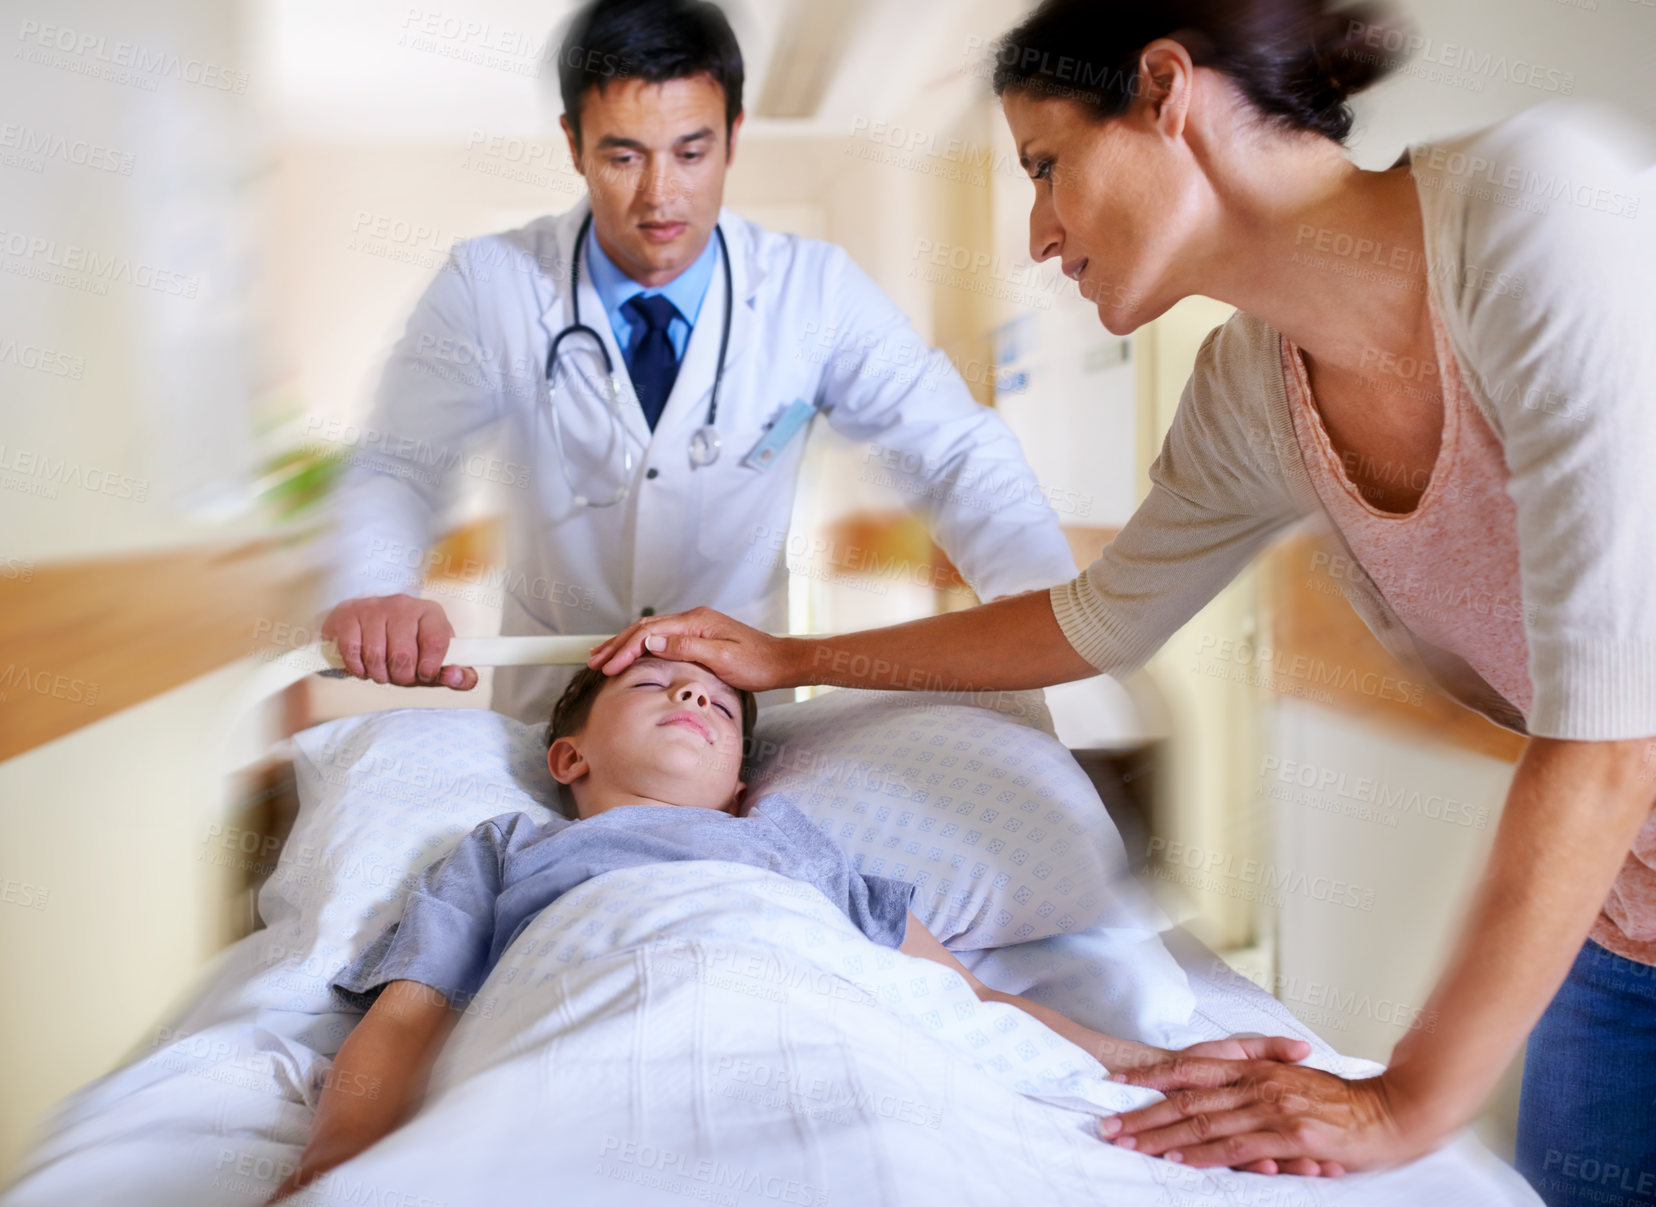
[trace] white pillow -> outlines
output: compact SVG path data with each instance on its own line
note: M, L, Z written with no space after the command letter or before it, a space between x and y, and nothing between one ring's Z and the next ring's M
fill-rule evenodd
M797 703L775 706L759 713L748 809L765 797L780 796L796 806L846 850L858 871L917 883L912 909L937 938L958 951L996 947L1105 927L1158 930L1167 922L1132 876L1122 840L1086 773L1051 732L1051 719L1038 692L1001 695L1004 711L947 702L959 696L840 689Z
M484 820L516 809L546 822L556 786L545 764L544 723L532 726L487 710L410 708L353 716L318 725L293 736L293 765L301 808L276 868L259 892L259 912L267 927L257 959L260 1004L315 1013L334 1009L326 987L331 977L401 913L402 902L420 873Z

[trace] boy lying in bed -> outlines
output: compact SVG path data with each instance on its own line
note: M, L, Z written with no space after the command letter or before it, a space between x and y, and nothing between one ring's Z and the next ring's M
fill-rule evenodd
M816 886L873 942L942 964L958 973L981 999L1017 1005L1113 1069L1167 1059L1169 1051L1098 1033L1030 1000L993 990L976 979L909 910L914 884L856 872L842 850L794 807L780 800L765 799L744 815L740 762L757 712L753 695L730 687L701 665L645 656L614 677L584 668L554 707L549 728L548 769L572 791L578 817L537 824L524 813L503 814L479 825L449 854L428 868L410 893L401 918L334 978L330 989L347 1007L368 1010L339 1051L317 1109L311 1138L295 1171L268 1202L274 1202L360 1152L402 1124L418 1106L432 1063L453 1026L504 951L540 910L582 882L613 869L670 861L717 859L763 867ZM1310 1050L1304 1042L1277 1038L1214 1041L1185 1050L1192 1055L1237 1059L1301 1060Z

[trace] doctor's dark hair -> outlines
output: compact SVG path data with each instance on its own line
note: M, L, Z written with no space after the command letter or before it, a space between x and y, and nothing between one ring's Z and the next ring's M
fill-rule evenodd
M1126 114L1140 86L1138 63L1143 48L1158 38L1170 38L1184 46L1196 66L1214 68L1229 77L1262 115L1293 130L1311 131L1343 143L1354 123L1347 99L1382 78L1402 61L1410 38L1380 2L1341 6L1321 0L1044 0L1031 16L996 42L991 79L997 97L1012 91L1079 102L1100 121Z
M726 101L727 137L742 108L744 68L739 44L723 11L710 0L591 0L574 15L559 50L558 73L562 103L577 144L581 145L580 102L590 88L602 91L611 83L632 77L654 84L706 74L722 87Z
M546 736L548 749L559 738L578 734L585 728L594 702L606 684L613 681L615 676L606 676L601 668L583 667L572 679L552 710ZM733 689L739 697L745 762L752 743L752 737L757 711L757 701L754 693L741 689Z

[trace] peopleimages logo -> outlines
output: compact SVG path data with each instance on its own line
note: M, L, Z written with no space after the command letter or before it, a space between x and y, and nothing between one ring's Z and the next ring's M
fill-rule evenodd
M95 493L138 502L146 502L150 486L149 481L91 466L66 458L53 459L50 454L0 444L0 486L56 499L58 487L76 487Z
M78 73L105 76L120 83L131 83L153 92L160 77L242 95L248 87L248 74L207 62L121 40L112 41L103 35L27 19L20 24L16 57L47 66L64 68ZM128 76L128 71L138 73L139 79Z
M103 254L74 243L60 244L57 240L21 232L0 229L0 253L15 258L24 267L54 269L59 274L69 274L69 282L96 285L101 293L111 283L123 283L175 296L195 299L200 289L200 277L163 268L120 254Z
M1603 182L1572 176L1569 172L1527 164L1505 162L1440 146L1413 148L1415 166L1423 185L1544 214L1551 202L1561 202L1617 217L1637 219L1641 197L1607 187Z
M1370 804L1394 814L1413 814L1432 820L1439 820L1470 828L1485 829L1489 816L1489 808L1437 793L1393 784L1382 778L1357 775L1341 769L1267 756L1262 763L1260 779L1340 797L1356 804Z
M1517 85L1566 96L1574 93L1576 73L1452 42L1441 42L1423 35L1380 24L1351 20L1348 34L1366 48L1350 55L1359 61L1371 61L1381 55L1400 58L1410 64L1446 68L1484 79L1498 79Z
M52 376L59 376L80 380L84 375L86 363L84 357L32 344L20 344L16 341L0 338L0 366L10 366L32 370Z
M1376 898L1375 890L1326 876L1279 866L1272 862L1158 837L1150 837L1145 854L1158 867L1151 873L1163 879L1173 879L1166 872L1187 869L1201 876L1213 877L1255 887L1263 893L1270 904L1280 904L1280 894L1289 893L1324 902L1372 912ZM1194 884L1187 880L1192 887L1210 887L1206 884Z
M73 165L125 176L132 175L136 161L134 155L82 139L72 139L60 134L40 131L8 122L0 124L0 149L14 151L21 155L39 160L54 159Z

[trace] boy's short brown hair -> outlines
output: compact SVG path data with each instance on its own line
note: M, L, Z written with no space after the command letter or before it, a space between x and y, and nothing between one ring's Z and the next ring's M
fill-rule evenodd
M601 668L583 667L571 681L553 708L548 726L546 740L548 748L559 738L577 734L585 727L593 704L604 685L614 677L605 675ZM740 700L744 762L750 749L757 710L756 696L751 692L733 688Z

